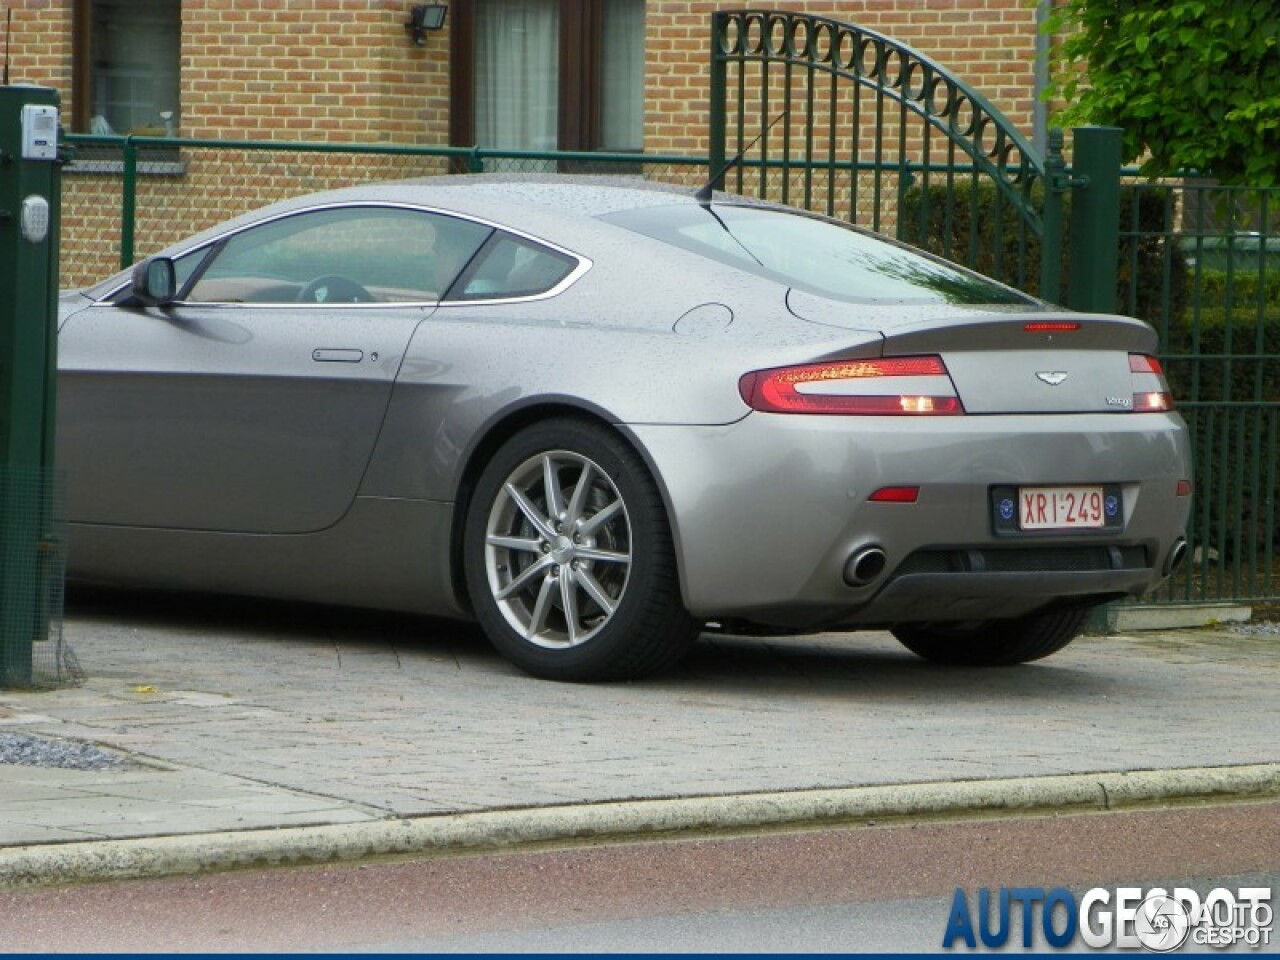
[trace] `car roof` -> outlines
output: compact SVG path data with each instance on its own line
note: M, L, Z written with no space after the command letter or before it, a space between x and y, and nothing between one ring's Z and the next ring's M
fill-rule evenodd
M431 176L404 180L372 181L348 187L300 196L264 209L280 211L329 203L398 202L449 209L510 223L522 211L554 212L562 217L596 217L636 208L696 202L694 187L648 181L634 175L518 174L474 174Z
M600 225L598 218L609 214L646 207L697 203L696 187L649 181L634 175L599 175L544 173L495 173L430 176L397 180L376 180L326 191L310 192L254 209L187 236L158 253L169 256L258 221L295 211L333 204L381 203L420 206L465 214L572 246L576 232ZM118 286L128 271L122 271L85 290L88 295L97 296ZM768 206L775 205L735 195L717 194L722 202Z

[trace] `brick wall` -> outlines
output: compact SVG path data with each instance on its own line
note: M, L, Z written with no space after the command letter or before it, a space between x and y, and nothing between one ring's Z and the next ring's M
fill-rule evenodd
M284 139L445 144L448 126L448 28L430 36L426 48L412 45L403 27L409 5L403 0L182 0L182 135L204 138ZM1024 131L1031 128L1035 10L1022 0L812 0L777 5L853 22L909 44L973 83ZM708 0L649 0L647 7L646 149L653 152L698 152L705 147L709 17L713 9L746 6ZM71 107L71 0L13 0L13 37L9 39L13 80L51 85L62 91L64 110Z
M404 28L409 4L396 0L182 0L181 135L205 138L326 140L344 142L446 143L448 123L448 28L432 36L427 47L414 46ZM72 101L72 3L68 0L7 0L14 13L10 42L11 80L53 86L61 92L64 114L70 116Z
M60 91L63 111L70 109L71 79L71 4L65 0L9 0L0 7L0 32L4 25L4 8L11 10L11 34L0 47L7 43L11 83L26 83L52 87Z
M854 23L912 47L974 86L1030 138L1034 100L1035 9L1022 0L812 0L802 3L755 4L715 2L711 0L649 0L647 7L648 58L646 68L646 149L655 152L700 152L706 148L708 86L706 80L711 13L718 9L789 9Z
M182 19L183 136L219 139L272 139L445 144L448 118L447 30L431 36L428 47L414 46L404 28L408 5L395 0L184 0Z

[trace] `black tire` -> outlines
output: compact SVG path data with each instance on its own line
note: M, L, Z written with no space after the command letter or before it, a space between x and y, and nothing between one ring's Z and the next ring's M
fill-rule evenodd
M902 624L892 630L894 636L906 647L918 656L935 663L958 666L1008 666L1042 659L1064 648L1080 634L1091 607L1075 605L1056 608L1018 618L965 623Z
M672 667L689 651L700 629L683 607L669 525L661 497L642 460L623 439L605 427L582 419L560 418L533 425L510 438L487 464L476 485L465 519L463 557L466 582L475 615L495 648L522 669L541 678L564 681L635 679Z

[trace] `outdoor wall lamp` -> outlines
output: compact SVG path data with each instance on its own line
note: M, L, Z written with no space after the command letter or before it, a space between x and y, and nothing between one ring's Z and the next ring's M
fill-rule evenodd
M416 5L410 8L410 17L405 26L406 31L410 33L415 44L419 46L424 46L426 41L426 32L438 30L443 28L448 8L446 4L440 3Z

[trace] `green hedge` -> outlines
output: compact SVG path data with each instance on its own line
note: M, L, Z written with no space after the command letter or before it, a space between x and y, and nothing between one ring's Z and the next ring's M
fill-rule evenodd
M1039 296L1041 239L1022 225L1021 218L1008 199L998 199L994 184L959 183L910 187L904 196L899 235L905 240ZM1116 303L1118 311L1140 317L1159 329L1181 320L1189 302L1189 272L1185 255L1171 237L1176 211L1176 197L1164 188L1122 187L1121 202L1121 244ZM1063 302L1070 271L1070 243L1064 242L1061 269L1064 290L1043 296L1052 302ZM1064 241L1069 231L1070 195L1063 202ZM1040 193L1033 192L1033 201L1040 207Z
M1238 308L1229 312L1223 307L1204 308L1185 317L1182 322L1169 328L1168 340L1164 347L1166 372L1176 399L1209 401L1224 400L1247 402L1256 400L1260 379L1262 400L1280 402L1280 303L1268 305L1264 310ZM1229 362L1221 358L1228 353L1238 357Z
M1173 394L1194 434L1197 463L1197 498L1191 522L1196 538L1219 550L1225 562L1257 555L1267 542L1280 545L1280 517L1273 506L1280 502L1280 490L1270 484L1276 455L1269 426L1276 414L1248 405L1257 400L1280 402L1280 304L1270 304L1263 311L1214 307L1201 310L1170 330L1164 365ZM1224 400L1246 405L1237 407L1218 407L1215 402Z
M1259 287L1262 287L1261 302L1267 305L1280 305L1280 263L1274 269L1270 269L1260 278L1256 270L1245 271L1237 269L1229 274L1225 271L1203 269L1193 274L1195 287L1199 293L1200 302L1207 306L1225 306L1230 292L1230 300L1236 310L1253 311L1259 302Z
M995 186L986 183L976 186L958 182L949 189L946 185L912 186L907 190L900 213L898 234L901 239L1038 296L1041 240L1024 227L1018 214L1006 200L997 207Z

